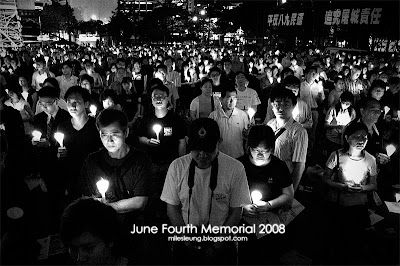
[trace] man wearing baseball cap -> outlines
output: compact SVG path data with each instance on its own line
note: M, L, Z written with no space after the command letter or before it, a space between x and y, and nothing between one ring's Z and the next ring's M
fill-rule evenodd
M167 213L172 225L178 228L188 225L192 225L198 227L197 234L205 233L201 231L201 226L239 226L243 206L251 203L246 174L243 165L238 161L217 150L221 140L218 124L210 118L200 118L192 122L189 132L189 146L190 154L181 157L173 161L169 167L162 194L160 199L167 203ZM233 242L205 242L188 241L184 242L174 242L174 264L234 264L236 260L236 250Z

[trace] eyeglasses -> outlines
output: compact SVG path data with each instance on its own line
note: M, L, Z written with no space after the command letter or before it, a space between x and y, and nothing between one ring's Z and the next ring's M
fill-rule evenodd
M271 103L273 107L278 108L276 107L280 107L289 108L293 106L293 104L292 103L279 101L275 101Z
M260 153L265 155L266 154L270 152L272 150L264 150L252 148L250 148L251 152L253 152L259 154Z
M373 114L379 114L383 113L383 110L369 110L369 112L371 112Z
M163 100L167 99L167 96L163 95L156 95L151 98L154 100Z
M56 101L55 99L54 101L50 102L43 102L39 101L38 105L41 107L49 107L53 106Z
M100 132L100 135L101 139L109 139L110 137L115 140L116 139L122 138L123 137L123 133L110 133L108 134Z

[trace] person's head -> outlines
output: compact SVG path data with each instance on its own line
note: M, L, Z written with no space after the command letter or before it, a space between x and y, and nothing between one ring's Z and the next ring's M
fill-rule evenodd
M383 96L385 92L386 87L386 83L383 81L379 79L377 79L373 81L367 95L379 101Z
M141 64L139 60L138 59L134 59L136 60L133 60L133 71L137 73L139 73L141 70Z
M279 74L279 69L275 64L274 67L273 65L271 69L273 77L278 78Z
M236 106L237 100L237 92L235 88L231 87L230 87L227 89L222 91L220 99L222 107L225 111L229 110L233 110Z
M42 109L47 115L53 115L58 109L57 103L58 103L59 96L59 92L56 88L48 86L44 86L39 92L38 90L38 99L39 105Z
M171 68L173 65L174 60L173 60L171 56L166 56L164 60L164 63L167 68Z
M104 109L112 108L113 107L117 104L117 100L118 96L116 92L112 89L107 89L103 91L100 97L100 99L102 103Z
M163 65L162 66L161 64L157 66L155 70L156 71L154 75L157 78L164 82L166 80L167 74L167 66Z
M159 109L166 109L168 104L169 89L164 85L162 83L161 85L155 86L152 89L151 95L152 101L154 108Z
M249 132L247 145L249 150L249 153L251 157L251 161L257 166L263 165L269 162L271 154L273 154L275 146L275 136L273 131L271 127L261 124L263 125L258 125L252 126Z
M211 79L212 80L214 85L215 85L219 84L221 75L221 69L217 67L212 67L209 71L209 75Z
M292 66L296 66L297 64L297 59L294 57L292 57L291 60L291 64Z
M28 82L26 78L26 77L21 75L20 77L19 75L18 82L21 87L25 87L29 86Z
M361 73L361 69L357 66L353 66L353 68L351 70L351 80L355 81L356 80L358 79Z
M61 228L60 230L61 238L68 248L71 258L79 264L106 265L111 263L111 259L114 255L114 246L119 233L119 225L116 211L111 207L92 198L82 198L77 200L65 208L61 220Z
M231 71L232 65L232 63L230 59L225 59L223 62L223 67L225 72L227 72L227 73Z
M340 107L342 110L346 110L347 109L352 105L354 101L354 97L352 93L348 91L344 91L340 96L339 100L340 102Z
M236 84L238 87L239 88L244 88L248 86L249 82L247 78L245 73L241 71L238 71L236 74L235 78Z
M128 124L128 119L124 112L113 108L106 108L100 112L96 119L96 125L98 130L100 134L100 138L104 146L110 154L114 154L120 151L124 147L126 138L127 138L129 133Z
M94 85L94 78L87 74L85 74L80 77L80 85L81 87L86 89L90 92Z
M309 83L314 81L317 77L318 76L317 67L313 66L309 67L308 67L305 72L306 81Z
M35 59L36 69L39 71L43 70L46 64L45 59L43 57L39 57Z
M346 126L343 133L343 147L345 151L348 151L350 148L355 149L362 151L365 147L367 143L368 139L368 130L367 126L363 123L359 122L353 122Z
M18 100L22 98L21 91L21 89L17 86L13 86L8 89L8 95L10 98L15 100L18 99Z
M110 71L113 73L116 73L117 71L117 65L114 63L112 63L110 67Z
M212 95L212 80L208 78L204 77L200 82L200 87L203 95L206 96L211 97Z
M124 77L121 82L122 88L125 89L123 90L127 92L131 90L132 86L133 82L132 84L132 79L129 77Z
M70 61L66 61L62 63L62 66L61 71L62 69L62 74L67 76L72 74L72 65Z
M371 124L377 123L378 119L382 112L381 107L381 106L378 100L374 99L375 98L368 97L368 98L361 100L360 107L361 118L364 123L369 124L373 123Z
M269 67L265 67L264 72L265 70L266 75L268 78L272 77L272 69Z
M126 62L124 58L118 58L117 61L117 68L125 69L126 65Z
M88 108L89 104L90 95L88 91L85 89L79 86L71 86L67 91L64 96L65 100L67 104L68 111L72 117L79 117L84 114L86 114L86 109Z
M300 80L296 77L292 75L290 75L283 79L282 86L284 88L291 90L296 97L299 97L300 84Z
M345 88L345 84L344 80L342 76L337 76L334 81L335 88L339 93L343 92L344 88Z
M281 80L283 80L288 76L294 76L294 71L291 69L287 67L288 68L284 68L281 73L280 76L281 74Z
M86 72L88 72L88 74L92 74L90 73L94 70L93 65L93 63L89 60L85 60L84 65L84 69L85 67Z
M395 94L399 92L400 90L400 78L397 76L393 76L395 77L390 77L388 81L390 90Z
M297 103L297 98L293 93L291 90L283 89L276 89L271 92L270 98L272 106L273 111L276 117L282 119L287 120L291 118L292 117L292 113L294 108Z
M58 81L53 77L48 77L50 78L46 78L43 83L43 86L49 86L55 88L59 91L60 91L60 89Z
M207 168L211 166L213 161L216 157L218 153L218 144L220 141L220 132L218 124L213 119L207 118L200 118L193 121L190 127L189 132L189 138L188 147L190 151L192 159L194 160L199 168L203 169Z
M71 61L75 60L75 54L71 49L68 53L68 59Z

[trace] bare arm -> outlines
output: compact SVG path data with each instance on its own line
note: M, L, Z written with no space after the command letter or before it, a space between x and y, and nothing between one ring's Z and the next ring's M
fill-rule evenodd
M147 196L138 196L130 198L119 200L119 201L111 203L106 204L114 208L117 212L118 213L126 213L137 210L143 210L146 205L148 198Z
M305 169L305 162L293 162L294 168L292 172L292 179L294 191L296 191L300 182L302 175Z

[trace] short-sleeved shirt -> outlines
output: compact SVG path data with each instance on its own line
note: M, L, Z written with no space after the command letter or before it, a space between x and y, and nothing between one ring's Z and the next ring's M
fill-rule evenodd
M156 139L157 137L156 133L153 130L153 125L158 124L162 126L159 136L160 143L158 146L149 148L149 154L153 162L163 162L172 161L179 156L178 150L179 144L179 140L184 139L186 135L186 130L184 122L182 118L170 111L169 111L165 117L161 118L157 118L154 113L148 115L144 117L138 135L146 137L150 139Z
M242 207L251 203L246 174L243 166L239 161L228 156L221 152L217 155L218 163L218 170L217 183L211 205L211 190L209 186L212 166L206 169L202 169L195 167L194 182L191 199L189 203L189 190L188 183L189 169L192 158L190 154L181 157L173 161L169 167L162 194L160 199L171 205L182 205L181 211L185 224L202 225L209 224L213 226L219 226L224 224L229 214L229 208ZM190 215L188 220L189 205L190 203Z
M236 106L237 108L242 110L247 111L249 107L251 107L255 105L259 105L261 102L256 91L250 88L245 88L247 89L243 91L237 90L237 101Z
M56 77L57 82L58 81L60 88L60 98L64 98L64 96L67 91L70 87L78 85L78 77L74 76L70 76L67 80L63 75L61 76Z
M274 155L281 160L285 162L288 167L290 172L292 173L294 168L293 162L306 162L307 151L308 143L308 136L306 131L299 123L295 121L291 118L284 126L285 130L275 141L275 148ZM271 127L276 134L279 129L277 125L276 119L271 119L267 125Z
M105 179L109 181L109 187L106 196L107 202L115 202L124 199L140 196L148 196L149 192L149 185L148 183L151 163L148 157L142 152L131 147L129 152L123 159L115 159L110 157L107 150L104 148L96 152L89 155L82 168L80 179L83 195L88 196L102 197L98 190L96 184L101 178Z
M328 111L325 118L325 122L329 124L331 124L333 120L335 120L337 125L340 125L345 126L355 119L356 115L355 111L353 108L351 114L348 109L343 111L343 110L337 112L335 107L331 107ZM327 129L326 134L327 139L334 143L341 144L341 139L343 130L338 128L334 128L332 129Z
M222 142L220 143L219 150L228 155L234 158L238 158L244 154L243 145L243 133L244 129L248 127L249 123L249 119L247 113L235 107L230 117L227 116L225 112L221 109L214 111L208 116L217 122L219 127L222 139Z
M271 160L268 165L262 166L257 166L253 164L250 160L249 155L244 155L238 159L244 166L248 180L250 192L256 190L260 191L262 194L262 200L267 201L272 200L278 197L282 194L282 189L291 185L292 181L290 173L285 163L277 158L271 154Z

